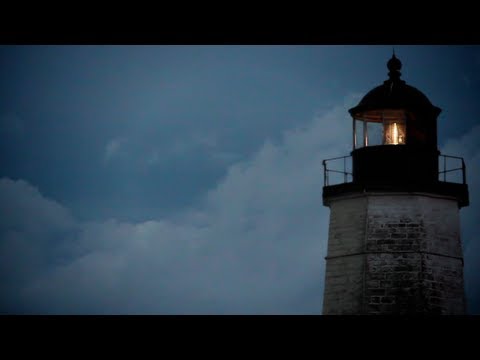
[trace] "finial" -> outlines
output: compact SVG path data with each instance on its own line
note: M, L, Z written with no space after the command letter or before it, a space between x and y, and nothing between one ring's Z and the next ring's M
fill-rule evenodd
M402 64L400 60L395 56L395 52L393 47L393 52L392 57L387 63L387 68L389 69L389 73L388 74L391 80L397 80L400 78L401 74L400 70L402 66Z

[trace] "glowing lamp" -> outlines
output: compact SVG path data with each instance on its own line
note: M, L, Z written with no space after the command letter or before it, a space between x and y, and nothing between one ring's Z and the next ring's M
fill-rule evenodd
M404 145L406 140L405 135L405 123L401 121L397 121L393 120L394 121L384 122L384 145Z

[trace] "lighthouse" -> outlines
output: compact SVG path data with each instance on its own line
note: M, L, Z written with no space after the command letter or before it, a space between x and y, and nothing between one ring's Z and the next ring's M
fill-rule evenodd
M462 157L441 154L437 145L437 119L441 111L420 91L401 79L402 62L394 54L387 63L388 79L367 93L356 106L349 110L352 120L352 151L349 155L323 161L324 171L323 204L330 208L330 213L323 307L323 314L464 314L466 310L463 269L463 254L460 233L460 209L469 205L468 186L466 182L466 167Z

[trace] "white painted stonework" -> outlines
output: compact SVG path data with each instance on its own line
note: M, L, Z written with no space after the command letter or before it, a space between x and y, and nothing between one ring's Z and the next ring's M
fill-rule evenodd
M431 194L385 193L374 193L370 192L351 196L345 196L329 199L328 203L331 211L330 220L323 313L328 314L395 314L410 313L465 314L462 247L460 236L459 207L456 200Z

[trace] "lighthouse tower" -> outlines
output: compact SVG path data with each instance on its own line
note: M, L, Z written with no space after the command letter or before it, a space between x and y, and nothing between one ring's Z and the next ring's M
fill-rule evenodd
M433 105L424 94L401 79L401 62L394 54L387 64L389 79L366 94L357 106L348 111L353 119L353 149L350 156L324 160L325 182L323 189L323 203L330 208L330 219L323 308L323 314L464 314L466 310L463 273L463 259L459 215L460 208L470 204L463 158L440 154L437 145L437 118L442 110ZM334 182L335 175L340 175L340 181Z

